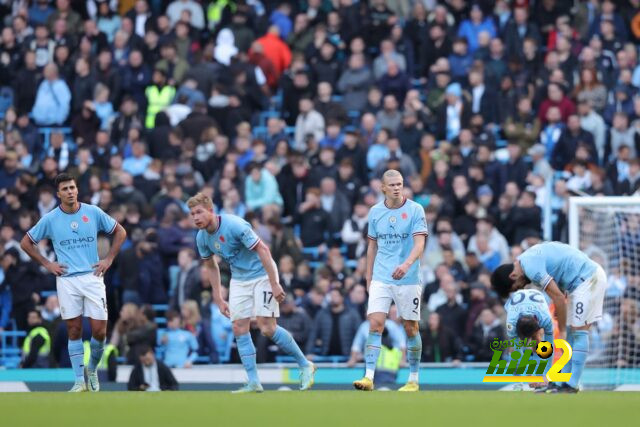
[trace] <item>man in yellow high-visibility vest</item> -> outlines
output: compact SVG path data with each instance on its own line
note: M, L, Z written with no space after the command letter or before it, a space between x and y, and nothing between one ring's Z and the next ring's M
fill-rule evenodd
M49 355L51 348L51 340L48 330L42 326L42 318L39 310L31 310L28 314L28 322L30 330L23 343L22 351L23 355L22 368L49 368Z

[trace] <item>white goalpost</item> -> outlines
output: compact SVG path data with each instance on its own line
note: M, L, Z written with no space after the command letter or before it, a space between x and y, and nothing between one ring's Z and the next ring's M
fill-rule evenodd
M604 300L603 318L591 332L590 354L585 375L589 374L591 386L596 388L629 387L640 384L640 197L571 197L569 201L568 221L569 231L569 245L580 249L604 268L608 278L608 285Z

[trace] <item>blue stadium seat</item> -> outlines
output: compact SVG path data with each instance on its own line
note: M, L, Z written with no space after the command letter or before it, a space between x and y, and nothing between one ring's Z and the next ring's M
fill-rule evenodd
M47 298L52 295L57 295L57 292L55 291L49 290L51 291L41 291L40 294L41 299L45 300Z
M152 308L156 313L156 314L160 312L166 312L169 308L168 304L154 304L153 303Z
M264 111L266 112L261 112L259 115L259 125L262 126L266 126L267 122L268 119L274 117L279 118L281 114L277 111Z
M65 140L71 137L72 133L71 128L65 127L40 127L38 130L43 137L43 146L45 149L49 147L51 133L58 132L64 133Z
M358 264L358 260L346 260L345 262L345 266L350 269L356 269Z
M0 366L3 366L7 368L15 368L19 366L21 359L21 350L18 344L18 339L27 335L25 331L10 330L12 331L4 331L0 333Z
M284 130L285 133L289 140L293 140L295 137L295 126L286 126Z
M267 127L262 125L261 126L257 126L253 127L252 132L254 139L260 139L265 140L268 134L267 131Z

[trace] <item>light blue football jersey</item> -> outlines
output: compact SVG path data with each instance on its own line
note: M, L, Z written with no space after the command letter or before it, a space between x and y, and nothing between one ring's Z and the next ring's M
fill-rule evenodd
M99 262L97 243L97 232L113 233L117 225L115 220L98 207L90 204L80 203L77 211L73 213L66 213L58 206L40 219L35 226L26 233L35 245L44 238L51 240L57 258L57 262L67 266L67 272L62 276L69 277L93 272L92 266Z
M392 275L396 268L406 260L413 247L413 236L419 234L428 235L424 209L418 204L406 198L404 203L401 207L393 209L388 208L383 201L376 204L370 209L368 217L368 237L377 241L377 252L374 263L372 280L394 285L411 285L422 284L419 276L420 258L414 262L404 277L398 280L393 279Z
M198 231L196 238L197 247L201 257L207 259L214 255L218 255L230 265L233 279L243 281L252 280L267 274L257 253L253 250L260 241L248 222L234 215L222 214L218 216L218 228L212 235L203 229Z
M538 320L540 325L544 330L545 340L553 343L553 323L551 315L545 295L540 291L535 289L527 289L514 292L507 301L504 307L507 314L506 327L507 334L509 339L517 337L516 326L520 317L524 315L534 315Z
M542 242L528 249L518 257L522 268L526 276L534 285L543 291L553 278L560 289L569 293L575 290L579 285L588 280L595 274L598 265L581 251L566 244L558 242Z

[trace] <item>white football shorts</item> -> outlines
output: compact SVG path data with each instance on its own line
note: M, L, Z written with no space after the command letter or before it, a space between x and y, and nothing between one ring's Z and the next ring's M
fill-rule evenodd
M274 297L269 279L267 275L255 279L247 281L234 280L232 276L230 283L229 306L231 319L232 321L250 318L257 316L262 317L279 317L279 304ZM276 276L278 276L277 267L276 269Z
M372 281L370 285L367 315L378 312L388 314L392 301L396 304L399 317L405 320L420 321L420 311L422 296L422 285L391 285L376 281Z
M107 311L106 290L103 277L94 276L93 272L81 275L68 277L56 277L57 296L58 296L62 319L70 319L83 316L98 320L108 320Z
M573 327L579 327L588 325L599 321L602 317L604 298L608 280L605 271L599 266L592 277L581 284L569 295L569 303L567 307L568 324Z

